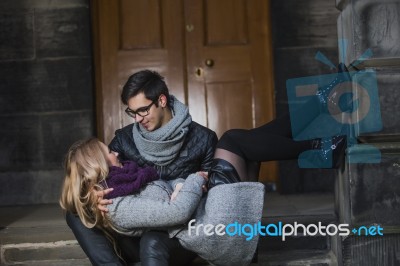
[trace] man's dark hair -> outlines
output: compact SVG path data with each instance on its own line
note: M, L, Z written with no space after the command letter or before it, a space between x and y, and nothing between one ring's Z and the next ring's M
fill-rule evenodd
M167 106L170 106L169 93L168 87L167 87L163 77L155 71L147 70L143 70L138 72L137 72L130 76L124 86L121 95L121 99L124 105L128 105L128 100L133 97L143 92L146 98L154 102L157 107L158 105L158 99L161 94L165 95L167 99Z

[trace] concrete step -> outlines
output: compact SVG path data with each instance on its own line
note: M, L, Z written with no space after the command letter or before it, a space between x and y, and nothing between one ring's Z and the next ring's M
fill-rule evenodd
M332 252L328 251L302 250L295 250L297 251L281 252L277 251L273 252L267 252L259 255L259 259L260 263L253 265L278 266L337 266L338 264L335 256Z
M274 193L267 193L265 197L264 210L262 219L262 223L265 227L271 224L278 226L279 222L283 225L288 224L293 225L296 223L306 226L313 224L318 225L318 222L325 226L329 224L334 224L338 220L334 211L333 194L303 194L281 195ZM284 242L280 236L270 236L260 237L260 244L263 250L278 252L287 252L300 250L319 251L328 251L330 248L330 237L321 235L311 236L306 236L301 232L296 236L286 237Z
M14 264L14 265L25 266L88 266L92 265L89 261L88 259L80 259L82 260L76 259L78 260L73 259L69 259L67 260L48 260L34 261L30 261L23 263Z
M77 242L74 236L66 224L62 212L57 204L48 205L22 206L0 207L0 265L90 265L89 261ZM277 237L261 237L258 252L258 263L253 265L334 265L334 259L329 251L329 239L322 236L308 237L299 236L295 237L289 237L284 241ZM315 223L319 221L326 223L335 219L333 214L333 200L331 203L329 195L301 195L283 196L276 194L266 194L266 208L263 215L262 224L282 222L283 223L291 223L295 221L305 224ZM204 261L196 260L195 266L208 265ZM310 264L295 264L300 262Z
M67 241L62 241L42 243L29 243L11 244L1 245L1 257L2 265L91 265L90 262L78 244L76 240L69 240Z
M0 265L91 265L89 261L75 239L73 234L66 224L63 214L60 208L57 204L44 204L46 205L18 206L0 207L1 216L0 221Z
M6 244L1 246L1 265L91 265L89 261L77 242L76 240L66 240L62 241L39 243L41 242L34 242L33 238L31 243Z

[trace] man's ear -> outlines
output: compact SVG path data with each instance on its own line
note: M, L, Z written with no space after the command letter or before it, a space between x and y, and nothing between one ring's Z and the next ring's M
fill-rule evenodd
M163 94L161 94L159 98L159 103L162 108L165 108L167 105L167 97Z

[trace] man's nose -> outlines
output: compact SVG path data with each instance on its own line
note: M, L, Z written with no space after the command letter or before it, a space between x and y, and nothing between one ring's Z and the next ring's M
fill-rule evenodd
M112 152L117 158L119 154L119 153L114 151Z
M136 115L135 120L136 122L141 123L139 122L143 121L144 117L142 117L138 115Z

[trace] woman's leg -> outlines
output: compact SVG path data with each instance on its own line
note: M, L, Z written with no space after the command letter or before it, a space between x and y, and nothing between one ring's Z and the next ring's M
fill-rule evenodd
M91 229L84 226L79 217L67 211L66 218L67 223L73 232L79 244L93 265L101 265L120 266L125 265L117 255L112 244L101 230L95 228ZM140 238L136 237L130 237L122 235L114 234L115 239L123 257L126 263L140 262L139 253L139 246Z
M214 158L217 160L223 160L231 164L237 173L239 180L246 181L254 179L254 177L248 174L254 175L258 165L257 163L263 161L296 159L300 153L313 148L318 148L319 140L296 141L292 140L290 120L288 113L283 116L257 128L248 130L240 129L227 130L218 142Z
M106 237L103 232L96 228L90 229L84 226L79 217L67 211L66 218L67 223L73 232L79 244L86 254L90 260L93 265L107 265L120 266L124 265L119 258L115 252L112 244Z
M229 130L223 134L217 145L217 149L223 149L235 154L246 161L266 161L279 160L296 159L300 153L306 150L314 148L318 141L314 140L297 141L293 140L291 133L290 119L288 114L276 119L260 127L248 130L242 129L235 129Z

